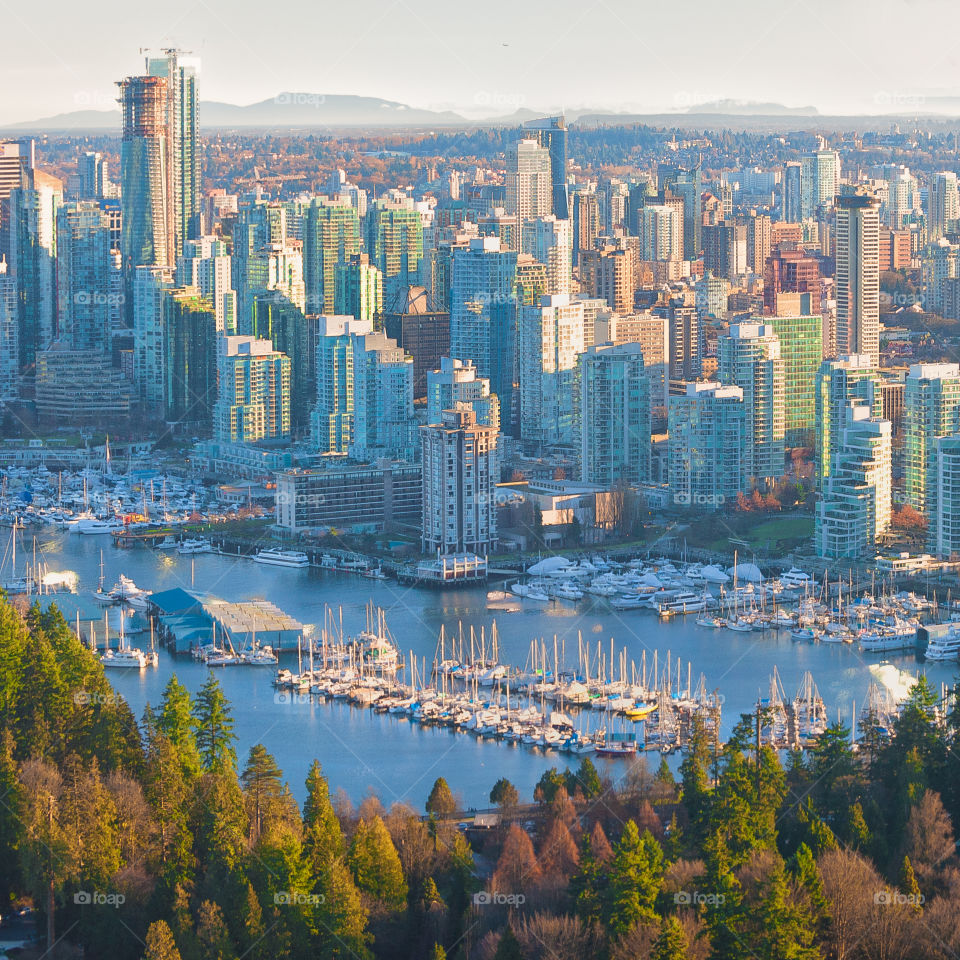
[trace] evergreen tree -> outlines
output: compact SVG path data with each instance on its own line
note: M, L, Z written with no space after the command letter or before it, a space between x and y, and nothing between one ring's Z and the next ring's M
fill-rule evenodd
M523 953L519 943L510 924L505 927L500 939L496 952L494 954L494 960L524 960Z
M381 818L377 815L368 825L362 818L357 827L348 855L348 862L359 890L386 907L399 910L405 903L408 890L395 846Z
M186 689L173 674L165 687L159 711L155 715L156 729L169 739L177 751L186 778L190 781L199 775L201 766L195 733L195 723L190 695Z
M163 920L157 920L150 924L146 936L143 960L181 960L181 956L176 944L170 926Z
M200 905L197 912L196 930L203 960L234 960L236 954L231 943L228 929L220 906L213 901L205 900Z
M189 820L189 789L184 779L182 763L176 749L166 736L156 731L148 745L147 760L144 775L144 794L151 807L157 830L156 861L155 867L166 889L172 891L176 886L185 884L192 875L194 864L192 849L193 840Z
M216 769L228 764L235 769L237 764L236 754L233 747L236 737L233 732L234 724L229 704L216 677L211 673L198 694L193 709L193 714L196 726L196 741L201 760L207 770Z
M915 912L920 913L922 909L923 898L921 892L912 864L908 855L904 855L903 862L901 868L899 886L901 892L909 898Z
M515 807L519 801L519 795L517 789L510 781L505 778L500 778L495 784L490 793L490 802L504 809L509 809Z
M760 960L819 960L820 952L814 945L814 931L811 917L795 902L786 873L780 865L772 872L765 883L756 917L758 934L750 940L753 954Z
M429 960L447 960L447 955L442 945L435 942L429 956Z
M282 779L282 774L275 760L262 744L257 744L250 748L247 762L239 781L243 786L250 826L250 838L252 843L256 844L265 828L288 813L287 792Z
M21 880L16 846L21 835L23 799L14 754L13 736L9 729L5 729L0 736L0 903L9 904L13 894L20 888Z
M322 865L337 857L341 857L345 854L344 840L340 823L333 809L330 799L328 782L322 774L320 764L314 759L306 780L307 796L303 809L303 835L304 853L315 876L319 874Z
M426 812L440 818L450 817L456 813L457 805L449 786L443 777L438 777L433 786L425 806Z
M603 786L598 771L589 756L584 756L577 770L565 778L567 793L573 797L579 788L584 798L589 799L599 796L603 790Z
M320 943L314 955L322 960L370 960L371 954L368 946L371 938L367 930L367 914L362 904L359 892L344 861L339 858L334 858L324 865L318 886L322 900L315 913Z
M675 916L667 916L661 921L660 932L654 944L650 960L687 960L687 940L682 925Z
M858 851L865 852L871 847L871 834L865 819L862 805L856 801L849 810L845 827L846 841L851 848Z
M654 905L663 879L664 863L662 848L647 830L641 836L634 820L628 820L620 840L614 849L614 857L609 869L609 882L605 914L606 923L613 936L621 936L641 921L656 920Z
M552 803L561 789L566 789L566 778L558 772L556 768L550 768L541 777L534 790L534 799L538 802L544 804Z
M707 832L710 815L713 790L711 785L710 768L713 758L713 740L700 717L695 716L680 769L681 775L682 800L688 814L692 838L697 842L702 841Z

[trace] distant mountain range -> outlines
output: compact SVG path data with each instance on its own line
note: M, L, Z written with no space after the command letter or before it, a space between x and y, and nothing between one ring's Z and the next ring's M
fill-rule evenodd
M450 110L435 111L374 97L286 92L265 100L244 106L214 101L200 101L198 112L202 128L253 128L319 130L326 128L427 126L432 127L518 126L527 120L555 113L524 108L505 116L470 119ZM691 105L682 110L657 113L621 112L583 108L566 111L568 123L578 121L587 126L644 123L682 127L708 125L718 117L731 118L733 127L794 124L798 129L815 125L874 120L899 114L907 115L960 116L960 98L940 95L905 104L890 102L888 111L880 110L853 118L820 114L814 106L789 107L778 103L753 102L728 99ZM120 110L92 110L86 109L5 126L6 130L46 132L120 132Z

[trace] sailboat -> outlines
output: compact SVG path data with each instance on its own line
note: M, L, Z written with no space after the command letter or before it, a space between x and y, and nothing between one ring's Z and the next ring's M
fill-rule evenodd
M126 647L124 626L125 620L125 612L121 609L119 648L115 651L108 648L101 658L102 665L106 668L144 669L148 664L156 666L155 654L149 656L139 649Z

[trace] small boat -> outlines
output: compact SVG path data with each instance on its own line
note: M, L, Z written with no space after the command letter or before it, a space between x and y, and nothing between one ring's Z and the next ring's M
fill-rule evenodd
M696 625L711 628L720 628L726 625L726 621L722 618L705 614L696 619Z
M164 539L155 545L155 549L162 550L172 550L176 549L178 545L176 539L170 535L166 535Z
M148 657L140 649L120 649L116 651L110 650L106 651L101 658L101 662L104 668L111 668L144 669L148 663Z
M752 621L748 619L735 617L727 620L726 625L728 629L737 632L752 632L754 628Z
M624 711L624 716L633 721L638 721L646 719L654 713L657 708L657 704L643 704Z
M245 655L245 662L251 665L260 666L276 666L279 661L271 646L265 645L256 648L252 653Z
M649 598L638 595L626 595L613 598L609 601L611 608L618 610L627 610L644 608L649 606Z
M309 559L306 553L300 551L284 550L271 548L259 551L253 559L257 563L300 568L309 566Z
M790 634L792 640L812 642L816 639L815 631L809 627L791 629Z

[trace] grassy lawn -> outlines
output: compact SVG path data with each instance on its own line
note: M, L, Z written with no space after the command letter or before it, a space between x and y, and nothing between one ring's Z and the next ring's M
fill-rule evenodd
M779 519L772 519L753 527L745 533L743 538L753 543L763 543L770 540L774 541L812 537L814 532L814 519L810 517L787 517Z

